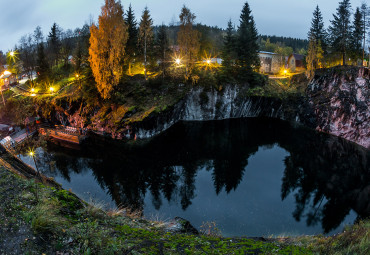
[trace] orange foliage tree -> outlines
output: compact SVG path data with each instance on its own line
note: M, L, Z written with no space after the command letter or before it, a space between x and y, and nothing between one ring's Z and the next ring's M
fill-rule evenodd
M105 4L102 8L102 12L99 18L99 23L97 27L94 23L90 28L91 35L90 38L89 59L92 71L96 82L97 88L101 95L105 99L110 98L113 89L118 84L123 73L123 69L122 62L125 51L125 47L128 37L127 26L123 17L123 9L120 1L110 0L105 0Z

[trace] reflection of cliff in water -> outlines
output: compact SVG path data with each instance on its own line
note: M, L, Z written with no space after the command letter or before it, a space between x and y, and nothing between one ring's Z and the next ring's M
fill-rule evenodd
M296 220L305 219L309 226L321 222L324 230L329 231L337 227L352 208L361 217L370 216L370 152L344 140L302 128L293 128L289 123L268 119L236 119L211 122L189 122L179 123L171 129L147 142L138 142L133 145L111 145L99 146L97 141L82 152L73 152L70 157L54 152L39 159L41 165L48 166L40 161L53 162L60 173L68 180L71 171L78 172L84 169L91 168L100 185L108 190L118 205L127 206L137 209L142 209L146 192L150 191L153 198L153 205L157 210L162 206L161 193L165 199L179 201L184 211L191 204L195 194L195 181L197 173L200 169L205 168L212 173L215 190L217 194L223 189L227 192L237 188L242 179L244 171L248 171L248 158L256 152L260 146L270 146L277 144L291 154L285 160L286 167L282 181L281 196L283 200L291 193L295 193L296 208L293 214Z

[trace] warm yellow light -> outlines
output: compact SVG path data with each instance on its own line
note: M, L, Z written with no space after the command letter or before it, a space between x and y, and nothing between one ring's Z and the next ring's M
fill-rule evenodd
M210 64L211 62L210 58L209 60L208 58L206 61L207 64Z
M55 88L51 87L48 89L52 92L55 90L53 89Z
M284 70L284 74L288 73L287 72L287 70Z
M12 51L8 54L13 57L15 55L14 51Z
M37 95L33 93L33 94L30 95L33 97L35 97Z
M175 63L179 65L181 62L181 61L178 57L175 61Z
M34 156L34 152L32 151L30 151L29 154L32 158Z
M11 72L6 70L4 71L4 75L8 75L12 73Z
M33 88L31 88L31 92L34 92L36 90Z
M77 74L74 76L77 78L80 76Z

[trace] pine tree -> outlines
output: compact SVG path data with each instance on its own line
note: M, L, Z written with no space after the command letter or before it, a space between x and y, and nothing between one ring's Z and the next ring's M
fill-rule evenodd
M362 38L363 36L362 56L362 60L363 60L364 60L365 56L365 50L366 38L367 30L370 26L370 7L367 6L366 3L362 3L361 8L361 12L363 24L364 25L363 29L363 33ZM362 65L363 65L364 62L362 61Z
M55 23L54 23L48 36L48 47L50 58L50 62L51 66L57 65L59 60L60 55L61 43L60 38L61 30L57 24Z
M237 59L237 63L240 69L240 74L243 78L246 75L250 74L253 69L258 70L260 66L260 62L258 54L259 47L257 42L258 36L257 30L255 24L248 2L246 2L242 10L240 17L240 24L238 28L237 35L236 45Z
M134 13L130 3L128 10L126 14L126 19L125 19L128 29L128 37L125 52L126 50L126 59L128 66L128 74L131 75L131 70L135 57L136 52L137 54L138 49L137 45L138 39L138 31L137 24Z
M308 35L309 40L313 40L317 44L315 45L321 44L324 51L326 52L326 48L327 44L326 43L326 38L327 36L324 28L323 17L318 5L317 5L313 13L313 17L311 23L311 27L309 32Z
M143 51L144 61L144 69L145 79L147 79L147 66L148 50L150 47L153 40L153 22L150 16L149 10L146 6L145 8L142 15L139 28L139 34L138 39Z
M330 37L331 41L331 46L334 52L340 53L342 56L342 64L346 66L346 55L350 46L351 30L350 22L351 12L351 7L350 0L344 0L339 3L339 7L336 9L337 13L332 15L334 19L331 21L331 25L329 28Z
M224 38L224 44L222 50L221 56L223 61L222 62L222 68L226 74L231 74L234 66L235 56L236 58L235 49L235 30L232 23L231 18L228 22L228 25L226 31L226 35Z
M36 70L38 77L38 81L45 81L48 79L49 73L49 67L46 59L43 42L40 42L37 47L37 65Z
M159 31L158 31L156 43L158 51L157 50L157 55L159 62L160 60L160 65L162 73L162 79L166 76L166 72L168 59L169 49L169 42L168 37L167 30L166 26L162 24L159 28Z
M351 36L351 40L350 45L351 43L352 58L355 60L361 58L362 52L362 45L364 26L363 17L359 7L357 7L355 12L354 15L353 28Z
M89 51L90 57L89 59L91 67L96 83L97 88L99 92L104 99L110 98L114 87L117 86L123 73L122 60L124 56L126 43L128 38L127 27L123 18L123 11L120 1L110 0L105 0L105 4L102 8L102 12L99 18L99 26L93 24L90 29L90 46Z
M185 67L185 80L189 79L200 48L200 43L199 41L200 37L200 33L196 30L193 29L194 22L196 17L194 13L193 13L184 5L182 8L179 18L180 18L180 26L177 39L180 50L181 58L184 63Z

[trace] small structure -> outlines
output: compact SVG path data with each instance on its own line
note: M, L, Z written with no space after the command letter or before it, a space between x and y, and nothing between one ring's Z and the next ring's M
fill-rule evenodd
M0 79L4 80L0 84L4 84L2 85L4 88L8 88L11 84L13 84L17 82L16 75L8 71L4 71L3 74L0 75Z
M304 57L306 56L294 53L290 55L288 59L288 68L293 72L304 70Z
M282 56L276 53L269 52L263 51L261 51L258 53L259 55L261 66L259 71L262 73L271 73L275 74L279 72L281 66L284 64Z

